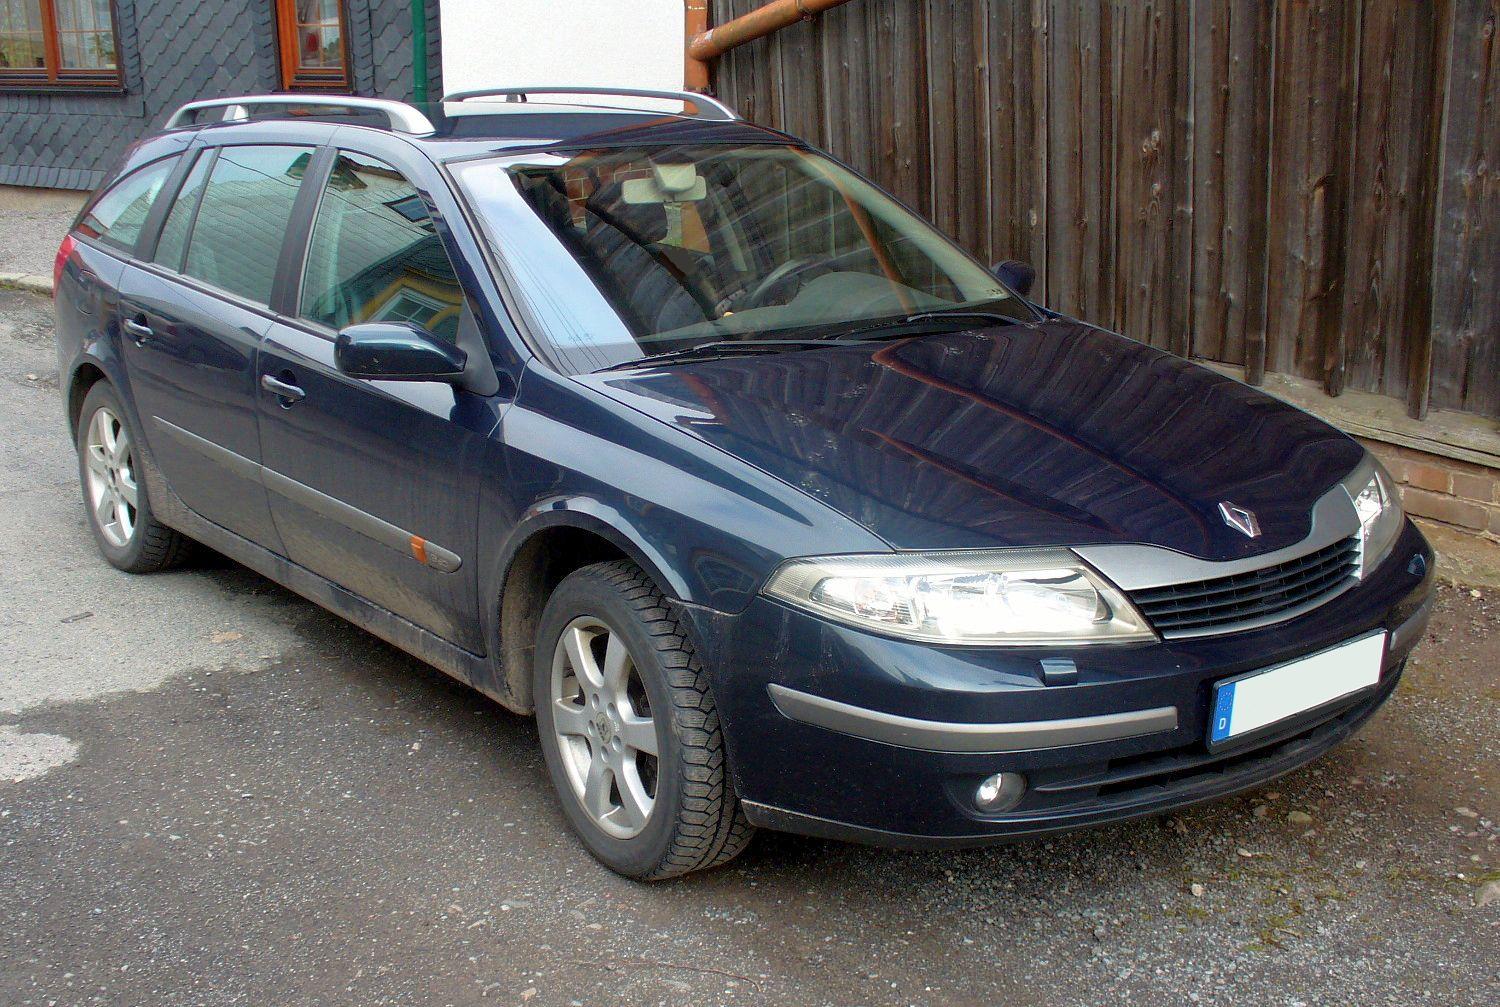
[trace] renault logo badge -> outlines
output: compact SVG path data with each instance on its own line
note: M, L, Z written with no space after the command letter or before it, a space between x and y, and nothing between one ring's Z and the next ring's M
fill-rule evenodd
M1241 532L1252 539L1261 536L1261 528L1254 511L1236 505L1229 501L1221 501L1218 506L1222 518L1226 525Z

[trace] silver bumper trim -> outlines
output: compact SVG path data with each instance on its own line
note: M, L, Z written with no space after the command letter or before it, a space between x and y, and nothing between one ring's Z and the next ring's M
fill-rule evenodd
M772 683L767 688L774 705L789 719L885 744L924 751L967 754L1012 752L1071 746L1118 740L1174 730L1178 724L1178 709L1172 706L1087 717L1010 723L954 723L922 720L876 711L805 693Z

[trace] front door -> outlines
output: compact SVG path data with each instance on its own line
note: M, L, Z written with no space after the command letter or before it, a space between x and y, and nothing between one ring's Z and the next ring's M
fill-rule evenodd
M290 559L374 603L471 652L483 653L478 616L475 552L479 462L497 419L490 399L441 382L367 381L344 376L334 364L334 337L340 328L361 322L398 319L423 326L440 339L469 341L478 337L451 263L419 193L396 167L364 155L341 151L332 167L309 242L296 318L278 322L267 335L259 358L261 437L265 481L275 522Z

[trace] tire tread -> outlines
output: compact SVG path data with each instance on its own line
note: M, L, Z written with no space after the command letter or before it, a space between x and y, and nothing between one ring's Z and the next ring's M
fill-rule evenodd
M722 865L742 853L753 837L754 829L745 817L728 772L723 735L709 680L681 623L654 582L634 563L621 560L595 564L572 575L593 574L615 589L640 618L655 647L680 724L684 768L683 801L664 854L657 866L639 875L642 880L660 880Z

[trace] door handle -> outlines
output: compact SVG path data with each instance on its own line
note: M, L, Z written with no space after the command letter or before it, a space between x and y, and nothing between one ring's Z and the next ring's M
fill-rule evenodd
M138 345L142 344L154 336L152 328L144 322L144 315L133 318L127 318L122 321L122 328Z
M289 407L305 398L306 394L302 388L292 383L277 378L269 374L262 375L261 382L262 387L277 396L283 407Z

